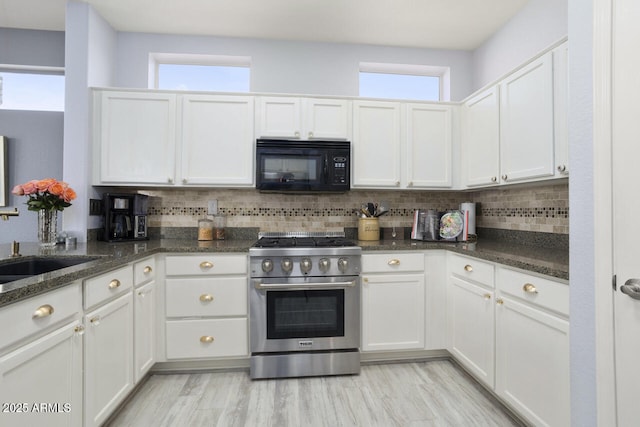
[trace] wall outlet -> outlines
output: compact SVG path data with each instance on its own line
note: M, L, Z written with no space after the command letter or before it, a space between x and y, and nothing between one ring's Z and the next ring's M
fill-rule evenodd
M208 203L208 215L216 215L218 212L218 201L214 199L215 200L209 200Z

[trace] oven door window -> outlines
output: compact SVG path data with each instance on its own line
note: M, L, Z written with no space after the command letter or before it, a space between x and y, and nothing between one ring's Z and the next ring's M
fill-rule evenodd
M333 337L344 336L344 289L339 289L325 290L273 291L267 292L267 339L307 338L322 337Z

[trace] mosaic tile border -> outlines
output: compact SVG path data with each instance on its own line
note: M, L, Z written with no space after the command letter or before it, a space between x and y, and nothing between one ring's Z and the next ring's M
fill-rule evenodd
M569 207L541 207L519 208L482 208L482 206L478 213L477 211L477 216L490 217L509 217L532 218L569 218Z

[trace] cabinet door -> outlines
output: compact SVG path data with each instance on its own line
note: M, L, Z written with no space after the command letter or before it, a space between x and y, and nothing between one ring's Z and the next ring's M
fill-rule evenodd
M504 183L554 175L554 110L552 52L550 52L508 77L501 83L500 94L501 105L500 110L501 178Z
M499 102L499 88L495 86L466 101L463 108L464 121L463 138L463 149L464 167L466 174L466 182L468 186L475 186L497 184L500 167L499 159L500 153L500 125Z
M253 97L239 96L182 95L182 116L180 133L181 137L181 184L200 184L230 186L249 186L253 185L254 161L254 131L253 126L254 118Z
M569 362L569 325L568 321L533 308L509 298L502 296L496 312L496 393L532 423L536 425L557 426L565 426L570 424Z
M97 184L172 184L175 177L175 142L176 98L174 94L159 93L109 92L96 92L100 97L98 141L96 152L99 156L100 173Z
M455 277L450 277L448 293L447 313L450 344L449 349L456 359L466 367L471 373L490 387L494 387L494 322L495 316L492 291L486 289Z
M79 332L80 322L76 321L58 329L33 342L22 347L0 359L0 401L5 406L0 416L0 424L8 426L34 426L38 425L71 427L82 425L82 371L83 367L82 350L82 339Z
M451 187L452 183L452 112L450 106L407 104L406 109L406 187L411 188L428 188Z
M155 298L156 294L155 289L156 288L155 281L151 281L145 285L134 290L134 382L137 383L149 370L155 362L155 347L156 323L155 318L156 312L155 308L156 304Z
M85 315L85 422L85 426L101 425L133 388L133 310L132 293L127 294Z
M398 188L400 184L400 104L392 102L360 101L354 101L354 131L352 160L353 170L352 187L391 188Z
M288 138L302 138L301 119L301 103L300 98L276 97L258 97L258 136L263 137Z
M304 117L305 125L303 137L310 139L340 139L345 140L349 139L350 132L349 127L349 118L348 101L336 99L319 99L312 98L304 100Z
M424 274L404 274L400 275L363 275L362 298L362 351L368 351L414 349L423 349L425 341L425 281Z
M568 109L568 42L566 42L553 50L554 107L555 151L555 164L556 168L555 173L557 177L568 176L569 172Z

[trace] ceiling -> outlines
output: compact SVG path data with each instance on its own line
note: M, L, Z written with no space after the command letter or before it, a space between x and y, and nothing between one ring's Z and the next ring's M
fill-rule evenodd
M472 50L479 46L521 9L530 0L83 0L88 3L118 31L222 36L398 46ZM0 27L64 31L66 0L0 0Z

